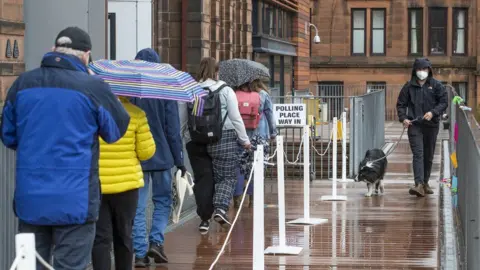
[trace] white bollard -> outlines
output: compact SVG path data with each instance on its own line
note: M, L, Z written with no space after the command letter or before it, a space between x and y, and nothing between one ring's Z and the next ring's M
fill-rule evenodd
M32 233L21 233L16 235L15 239L16 245L16 256L19 257L18 263L15 269L22 270L27 270L36 269L36 256L35 239L35 235Z
M284 171L284 154L283 136L277 136L276 139L277 165L278 191L278 210L279 232L279 246L270 246L265 250L265 254L290 254L294 255L298 254L302 251L302 247L287 246L286 243L285 213L285 194Z
M347 146L347 133L346 129L347 125L347 113L345 110L342 114L342 179L338 182L343 183L350 183L355 181L352 179L348 179L347 176L347 156L346 152ZM346 185L343 185L343 188L346 188Z
M265 265L264 256L265 241L264 236L264 154L263 145L258 145L255 154L256 157L254 161L254 191L253 228L253 270L263 270Z
M322 196L321 199L323 201L343 201L347 200L347 196L337 195L337 137L338 139L337 130L337 119L338 118L334 117L333 122L333 149L332 154L333 152L332 161L332 195L326 196Z
M303 136L304 166L304 217L288 222L288 224L307 225L316 225L328 222L328 219L314 218L310 217L310 172L309 168L310 162L310 133L309 127L307 124L303 129Z

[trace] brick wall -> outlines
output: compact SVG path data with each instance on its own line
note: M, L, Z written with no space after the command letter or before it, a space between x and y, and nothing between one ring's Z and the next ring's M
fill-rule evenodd
M162 61L172 64L177 68L181 68L181 46L182 42L187 42L187 71L195 75L201 58L211 56L220 61L232 58L251 58L252 52L251 36L252 36L251 14L252 6L251 0L218 0L188 1L187 28L187 39L184 41L181 36L182 4L182 0L171 0L167 1L159 1L157 8L157 19L158 29L156 30L157 38L157 48L162 56Z
M477 75L480 64L479 56L480 30L477 26L480 22L480 12L477 7L480 0L467 1L463 0L389 0L367 1L312 0L313 16L312 21L318 28L322 40L321 44L312 44L312 53L310 79L311 87L314 88L318 81L343 81L345 85L365 85L367 81L382 81L388 84L402 84L409 78L414 57L408 56L408 7L423 7L424 31L423 54L431 60L437 79L448 82L468 82L469 88L469 105L474 106L480 102L477 92ZM428 6L448 7L446 56L428 56ZM452 56L452 7L468 7L468 35L467 56ZM386 56L370 56L370 38L371 8L386 8ZM351 56L351 8L367 8L366 29L366 56Z
M20 74L25 70L24 59L24 31L25 27L23 21L23 0L0 0L0 105L2 104L8 89L19 74ZM7 44L9 45L7 49Z
M293 36L292 40L297 47L297 56L294 65L294 79L295 83L294 88L298 90L304 90L309 88L310 82L310 58L309 49L310 39L309 35L305 31L305 24L310 22L310 0L298 0L298 12L294 18L293 27ZM308 33L310 33L310 29L308 27Z

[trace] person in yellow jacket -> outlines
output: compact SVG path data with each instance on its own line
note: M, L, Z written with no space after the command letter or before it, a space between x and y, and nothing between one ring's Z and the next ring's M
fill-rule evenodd
M101 184L102 197L99 216L96 226L96 233L92 255L92 262L94 270L102 270L111 269L111 259L109 251L113 242L115 258L115 269L132 269L134 252L133 248L132 231L138 199L138 189L144 186L143 174L140 161L148 160L155 154L156 146L149 127L145 112L131 103L124 97L118 97L122 104L130 116L130 122L126 133L120 140L112 144L108 144L100 138L99 176Z

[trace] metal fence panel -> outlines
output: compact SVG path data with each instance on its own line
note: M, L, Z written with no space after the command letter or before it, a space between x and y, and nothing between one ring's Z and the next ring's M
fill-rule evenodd
M15 152L6 148L2 145L0 145L0 198L2 199L2 203L0 203L0 227L2 231L0 235L0 269L9 269L15 257L15 236L17 232L18 223L12 209L13 199L15 184Z
M467 263L467 269L480 269L480 256L477 255L480 248L479 234L480 230L480 182L480 152L477 141L478 137L478 125L472 113L464 111L455 105L456 109L456 116L455 121L458 125L458 133L461 138L459 138L455 148L459 167L455 170L458 178L458 208L460 216L465 246L465 252ZM451 143L454 144L452 136ZM475 128L477 132L471 130Z
M350 117L350 138L351 146L349 157L350 155L350 176L356 175L358 172L358 166L365 154L367 150L375 148L381 148L385 142L385 93L384 89L379 91L373 91L362 96L352 97L350 102L351 106Z

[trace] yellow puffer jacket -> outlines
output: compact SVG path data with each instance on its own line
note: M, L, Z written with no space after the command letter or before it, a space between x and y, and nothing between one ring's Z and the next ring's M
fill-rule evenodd
M140 162L149 159L154 155L156 148L148 123L145 112L138 107L130 103L127 98L119 97L120 100L131 117L127 131L123 137L117 142L112 144L108 144L100 138L100 148L99 171L101 186L103 194L110 194L119 193L134 189L143 187L144 185L142 168Z

